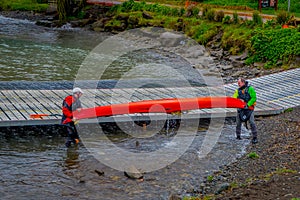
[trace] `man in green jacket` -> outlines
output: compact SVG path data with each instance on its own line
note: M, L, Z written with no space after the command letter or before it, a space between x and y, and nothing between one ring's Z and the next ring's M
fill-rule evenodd
M244 80L246 79L240 78L238 80L238 85L239 87L235 92L233 96L234 98L238 98L241 99L247 103L244 109L238 109L238 113L236 119L236 138L240 140L241 138L241 125L243 121L248 121L249 119L252 135L252 143L255 144L258 142L257 137L257 130L254 118L254 108L256 104L256 93L255 89L251 86L249 86L247 81ZM246 113L246 115L250 115L245 117L245 119L243 118L242 113Z

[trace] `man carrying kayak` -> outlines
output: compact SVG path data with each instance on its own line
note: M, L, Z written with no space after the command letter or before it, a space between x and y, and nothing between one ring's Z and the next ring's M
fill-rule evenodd
M254 108L256 104L256 92L254 88L252 86L248 85L248 82L244 80L246 79L240 78L238 80L238 85L239 87L235 92L233 96L234 98L238 98L246 102L246 105L244 109L238 109L238 111L236 119L236 138L240 140L241 138L241 128L242 122L246 122L249 121L250 123L251 130L252 134L252 143L255 144L258 142L257 137L257 130L254 118Z
M75 87L72 92L73 92L73 95L70 95L65 98L62 105L62 111L63 115L62 117L61 124L65 125L67 127L68 137L68 138L65 144L67 148L68 147L72 144L71 143L77 144L79 142L79 138L75 125L76 120L73 116L73 114L72 112L78 109L82 108L81 103L79 99L82 95L83 93L81 89L77 87Z

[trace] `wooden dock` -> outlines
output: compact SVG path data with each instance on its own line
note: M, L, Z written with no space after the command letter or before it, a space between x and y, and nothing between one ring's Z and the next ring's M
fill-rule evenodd
M11 126L39 125L52 124L57 124L61 121L59 117L45 117L42 119L30 119L29 114L61 114L61 105L64 98L71 93L71 88L67 89L37 89L39 83L34 83L35 88L17 88L13 87L0 90L0 127ZM219 96L225 94L231 97L237 87L236 83L218 87L196 87L188 88L184 87L162 88L124 88L92 89L84 89L84 95L82 98L83 107L89 107L119 103L125 103L129 101L135 101L165 98L172 98L176 97L180 98L202 96ZM295 107L300 105L300 68L291 70L275 74L265 76L249 80L251 85L256 89L257 95L257 100L256 115L267 115L278 114L289 108ZM207 117L230 116L236 116L236 109L203 109L188 112L184 114L191 118L200 117L206 118ZM99 118L99 122L127 121L129 116L118 116L112 117ZM154 115L157 119L164 118L161 114L138 114L130 116L138 120L142 120L150 115Z

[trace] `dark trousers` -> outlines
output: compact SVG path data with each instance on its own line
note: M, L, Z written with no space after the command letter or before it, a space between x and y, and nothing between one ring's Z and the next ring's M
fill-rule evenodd
M70 122L70 123L65 124L67 128L68 138L66 144L68 146L73 142L75 145L76 143L75 139L79 139L79 136L75 126L74 122Z
M253 139L254 138L257 138L257 130L254 117L254 112L252 112L252 113L249 120L251 130L252 134ZM241 127L242 123L240 119L239 114L237 114L236 121L236 136L240 136L241 134Z

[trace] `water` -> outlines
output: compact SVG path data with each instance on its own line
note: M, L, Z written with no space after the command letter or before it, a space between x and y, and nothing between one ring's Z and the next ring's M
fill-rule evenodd
M79 69L83 65L83 62L92 51L96 47L102 43L105 39L110 39L111 34L105 33L98 33L76 28L71 28L68 26L60 28L50 28L38 26L32 21L7 18L0 15L0 66L1 72L0 77L0 81L71 81L75 80ZM197 83L203 84L203 81L199 75L185 60L173 54L154 49L145 49L126 53L108 67L100 79L118 80L119 79L157 79L158 84L161 80L176 78L182 75L188 80ZM163 66L170 66L175 69L166 73L166 68ZM94 69L90 74L97 73L98 69ZM135 67L134 71L130 70Z
M91 50L99 43L109 36L109 34L103 34L95 33L78 29L68 28L52 29L35 25L35 23L27 20L20 20L8 18L0 16L0 67L1 71L0 78L1 81L40 81L63 80L74 80L81 63Z
M204 177L221 165L231 162L243 153L248 140L236 141L234 135L234 125L227 125L223 128L221 136L213 150L203 159L199 159L199 149L206 134L206 128L199 128L194 140L191 145L181 157L173 163L159 170L144 174L144 181L131 180L124 176L124 172L113 169L96 160L83 144L68 149L64 147L65 136L52 129L44 132L39 129L26 128L26 130L0 130L0 191L1 199L167 199L171 194L188 195L200 192L200 184ZM7 18L0 16L0 81L70 81L74 80L81 63L94 47L107 38L109 34L90 32L85 30L69 28L52 29L36 26L34 22ZM191 68L182 68L184 61L155 50L148 50L141 58L137 54L124 56L110 67L104 75L104 79L119 79L124 73L128 79L136 77L149 78L145 72L149 69L147 65L141 65L141 70L137 70L134 74L127 73L132 67L131 62L138 63L150 63L155 59L158 64L172 65L177 71L196 82L200 81ZM115 130L111 130L111 140L120 147L136 153L143 151L153 151L165 145L181 145L171 143L172 138L177 134L173 132L157 134L150 138L138 139L140 149L136 149L137 139L121 134L115 135ZM162 69L151 75L161 78L168 78L172 76ZM96 172L104 172L104 175L100 175Z
M216 145L211 153L209 153L205 159L199 159L198 154L201 145L206 134L207 123L206 122L201 125L192 144L182 156L173 163L162 169L144 174L144 181L133 180L125 177L123 171L118 171L108 167L95 159L83 145L66 149L64 146L65 138L53 130L52 134L48 134L36 128L34 131L22 130L15 130L10 133L6 133L0 130L0 167L1 171L0 190L1 197L4 199L142 199L167 199L171 194L190 195L201 192L200 188L200 184L213 170L217 170L220 165L228 164L233 161L242 153L244 146L250 141L245 139L237 142L233 134L234 126L230 125L226 125ZM141 151L151 151L158 148L172 140L172 135L160 133L149 139L138 139L139 143L139 147ZM137 138L131 138L124 134L118 132L118 135L109 134L108 136L115 144L125 149L138 153L136 145ZM103 175L96 173L103 172Z

